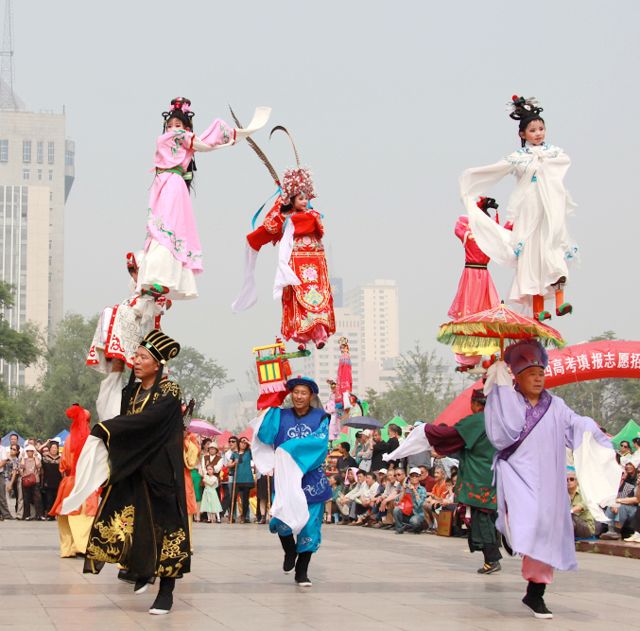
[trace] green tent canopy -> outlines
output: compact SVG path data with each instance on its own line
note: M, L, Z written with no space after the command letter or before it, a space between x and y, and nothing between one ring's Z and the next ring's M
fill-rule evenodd
M640 425L631 419L627 423L616 435L611 438L612 442L615 448L619 449L621 441L627 441L631 444L632 439L640 436Z

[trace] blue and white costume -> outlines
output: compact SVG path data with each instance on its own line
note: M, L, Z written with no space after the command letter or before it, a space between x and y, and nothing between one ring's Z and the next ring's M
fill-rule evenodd
M271 511L270 531L284 537L291 535L297 536L296 549L298 553L315 552L320 544L324 504L332 495L327 477L322 467L328 451L328 429L330 416L321 409L313 408L300 418L293 409L270 408L253 422L254 434L252 453L256 467L263 474L274 472L275 495Z

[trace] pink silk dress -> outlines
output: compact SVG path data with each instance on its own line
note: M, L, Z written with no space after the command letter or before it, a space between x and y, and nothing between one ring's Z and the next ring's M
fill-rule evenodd
M196 151L210 151L234 141L234 129L217 118L200 137L189 131L180 130L170 131L158 137L154 162L156 173L150 192L147 225L147 237L144 248L145 256L140 267L137 291L158 284L169 288L168 297L172 299L186 299L198 297L194 275L203 271L202 260L202 251L188 188L183 176Z

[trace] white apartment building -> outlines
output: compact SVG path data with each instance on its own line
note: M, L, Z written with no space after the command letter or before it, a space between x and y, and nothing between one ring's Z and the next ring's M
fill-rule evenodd
M64 257L64 206L74 181L74 142L66 139L64 110L60 113L27 111L24 105L10 90L7 84L0 80L0 279L14 285L15 306L4 314L11 326L19 330L28 320L37 325L45 335L51 336L63 315ZM0 375L7 386L35 385L39 369L5 365L0 361Z
M291 367L294 375L300 374L308 376L316 380L320 388L320 397L323 403L329 398L329 390L326 379L336 379L337 375L338 362L340 357L339 338L343 336L348 338L350 349L352 365L353 389L355 393L364 396L364 391L360 389L368 387L361 382L362 371L362 333L363 329L362 318L343 307L335 307L336 332L328 341L324 348L320 350L312 348L310 357L291 360Z
M394 362L400 354L399 309L398 287L395 281L377 279L371 283L347 292L346 303L351 312L360 316L362 323L362 338L361 357L362 381L366 388L373 388L378 391L384 391L393 372Z

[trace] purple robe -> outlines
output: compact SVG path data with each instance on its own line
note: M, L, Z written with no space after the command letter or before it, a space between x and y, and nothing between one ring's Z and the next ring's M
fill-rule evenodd
M613 453L610 442L592 419L577 415L561 398L551 395L551 403L548 410L518 448L506 459L494 459L494 468L496 479L498 510L497 529L505 535L515 553L528 556L560 570L577 570L573 528L570 512L570 502L566 485L566 447L578 451L586 435L592 435L595 442ZM486 435L498 451L505 449L517 441L525 424L527 407L524 397L509 386L495 386L488 395L485 410Z

